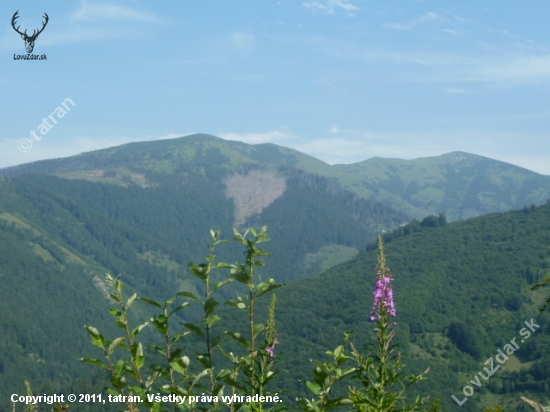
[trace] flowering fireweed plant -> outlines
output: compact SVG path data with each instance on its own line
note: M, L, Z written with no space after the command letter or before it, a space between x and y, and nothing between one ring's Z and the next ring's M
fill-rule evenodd
M391 318L397 316L393 296L392 275L387 265L382 237L378 237L379 250L377 272L377 279L374 292L374 307L371 313L371 320L376 322L374 341L367 344L363 353L351 341L350 333L345 333L344 342L333 351L325 352L332 358L332 362L313 361L317 367L313 370L313 380L305 383L317 398L310 399L298 399L302 410L310 412L322 412L337 408L345 408L345 410L362 412L419 411L423 410L440 411L438 399L429 407L427 398L418 397L411 403L407 403L405 395L412 385L424 379L428 370L418 376L412 375L405 376L403 370L404 366L401 361L401 354L396 352L396 345L392 343L396 333L391 326L396 324ZM346 396L334 397L332 391L335 384L346 379L350 380ZM346 352L346 346L350 346L350 353ZM348 363L354 365L348 367Z
M215 411L274 412L283 410L279 394L271 390L273 380L277 377L275 348L278 343L275 318L276 297L272 294L266 326L258 321L255 312L255 305L258 299L283 285L276 284L273 279L255 284L256 269L266 263L258 257L271 255L257 245L270 240L265 226L258 232L253 227L242 233L235 228L233 240L245 246L245 259L243 263L229 264L216 262L215 248L227 240L219 240L220 232L211 230L210 253L202 264L189 263L189 271L203 282L204 295L200 297L186 291L181 292L162 303L135 294L126 299L123 293L124 283L117 278L107 275L107 280L114 292L109 295L120 306L110 310L117 326L124 330L121 336L108 341L94 326L84 326L92 339L92 343L100 348L104 355L103 360L82 357L81 361L109 370L111 377L108 393L124 401L128 412L146 411L156 412L189 410L198 412ZM218 325L222 318L216 313L220 302L216 298L218 290L234 280L245 285L246 294L225 303L241 310L246 314L248 335L230 331L221 332ZM190 299L202 306L204 315L200 323L183 323L184 329L173 333L174 315L179 311L191 305ZM148 321L135 327L130 327L128 313L133 304L138 301L144 302L160 311ZM204 341L204 352L196 353L193 360L183 352L182 343L191 332ZM153 327L160 335L162 344L146 346L138 340L140 332L147 327ZM228 270L228 278L213 284L213 271ZM236 342L241 349L240 353L228 352L224 348L229 340ZM229 367L221 368L216 365L215 351L228 360ZM163 362L150 363L152 351L158 353Z

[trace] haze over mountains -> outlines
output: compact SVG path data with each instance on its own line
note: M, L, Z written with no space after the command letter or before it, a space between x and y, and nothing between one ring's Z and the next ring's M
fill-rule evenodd
M548 237L548 206L534 207L550 199L550 177L483 157L460 152L408 161L376 158L354 164L332 166L298 151L271 144L249 145L206 135L194 135L170 140L134 143L62 159L42 161L0 170L0 277L6 286L0 289L4 315L0 319L0 394L16 390L26 378L39 384L68 385L75 376L84 376L90 372L75 359L93 351L81 326L92 323L109 332L107 308L112 304L105 296L104 273L121 274L129 289L148 297L164 299L175 290L197 291L197 285L185 269L188 261L200 261L205 254L209 228L222 230L222 237L230 237L233 227L268 226L272 241L265 247L273 253L261 275L289 283L304 279L281 292L282 305L300 307L309 302L299 313L282 312L283 334L295 335L299 346L286 351L300 354L299 358L287 357L303 370L307 365L307 352L320 353L322 345L333 345L341 327L364 328L362 315L353 315L359 291L349 292L355 282L367 282L361 288L370 306L373 252L358 254L382 232L389 233L415 219L423 220L404 227L411 233L388 247L389 260L398 255L393 271L401 273L403 323L410 343L424 360L434 358L436 375L447 382L461 382L467 375L444 375L445 356L450 356L458 369L472 371L477 357L489 354L499 336L534 308L538 300L530 300L525 287L544 273L549 251L541 246ZM450 326L458 320L469 322L481 330L492 324L469 354L447 335ZM451 221L527 207L525 212L515 212L434 227L425 217L442 213ZM233 262L241 252L230 246L220 251L220 259ZM473 302L470 308L452 306L444 296L453 288L457 302ZM517 255L516 266L499 266L511 253ZM366 267L367 280L357 280L359 266ZM317 296L325 306L317 311L311 296ZM460 272L457 268L469 259L476 263ZM494 327L496 315L506 317L506 322ZM429 353L429 340L435 340L438 348ZM486 248L486 254L472 259L479 248ZM345 261L350 261L322 275L314 276ZM429 257L422 256L439 244L440 248ZM430 263L445 258L447 263L430 267ZM520 245L531 239L530 250ZM483 310L490 310L491 316L483 319ZM537 352L538 360L547 355Z

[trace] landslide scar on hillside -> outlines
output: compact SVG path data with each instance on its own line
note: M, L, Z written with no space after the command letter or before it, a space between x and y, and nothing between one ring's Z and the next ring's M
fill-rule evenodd
M259 171L250 171L247 175L235 174L229 177L225 180L226 188L226 195L234 200L235 204L235 226L239 226L245 223L246 219L255 214L260 213L284 193L286 189L286 179L273 172Z

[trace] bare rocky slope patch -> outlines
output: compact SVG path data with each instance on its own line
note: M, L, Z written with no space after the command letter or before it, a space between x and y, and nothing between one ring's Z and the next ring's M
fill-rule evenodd
M247 218L261 212L278 198L283 195L287 187L286 178L279 175L275 172L254 170L246 174L236 174L232 175L225 180L226 188L226 195L235 201L235 226L239 226L245 223Z

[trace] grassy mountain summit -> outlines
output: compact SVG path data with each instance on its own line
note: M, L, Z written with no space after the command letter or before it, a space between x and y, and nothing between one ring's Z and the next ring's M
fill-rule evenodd
M40 161L7 168L0 170L0 175L16 175L34 173L59 175L64 176L71 172L96 170L131 169L157 172L172 173L179 168L184 168L187 172L210 173L213 168L221 168L227 173L254 165L278 167L283 166L292 167L329 178L338 179L350 179L346 174L315 158L292 149L269 143L253 145L235 141L228 141L208 134L197 134L173 139L130 143L111 148L84 153L66 158Z
M438 156L410 160L374 158L353 164L332 166L318 159L295 150L269 143L252 145L235 141L228 141L208 134L197 134L179 138L155 141L130 143L116 147L94 151L66 158L41 161L0 170L0 175L15 175L32 173L51 174L67 178L83 179L98 182L124 184L129 181L144 186L148 184L145 174L150 173L172 173L198 174L218 178L255 167L277 171L281 167L291 168L322 176L337 185L354 193L361 198L380 202L412 218L420 219L431 214L445 213L450 221L459 220L494 212L500 212L543 203L550 197L550 176L544 176L526 169L488 158L463 152L454 152Z
M408 160L373 158L362 162L346 165L335 165L334 167L361 179L364 186L381 189L377 200L382 200L388 193L399 198L408 203L411 215L420 218L429 214L446 213L449 220L460 220L493 212L516 209L533 204L543 204L550 196L550 176L541 175L523 168L480 156L462 152L453 152L439 156Z

